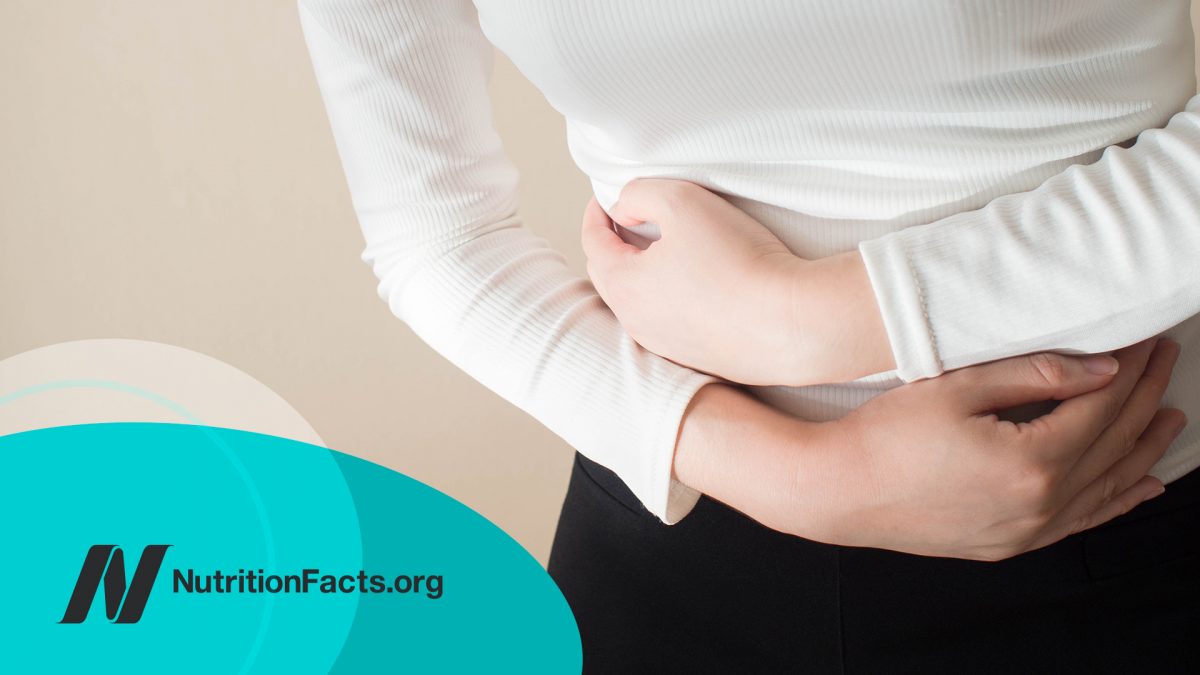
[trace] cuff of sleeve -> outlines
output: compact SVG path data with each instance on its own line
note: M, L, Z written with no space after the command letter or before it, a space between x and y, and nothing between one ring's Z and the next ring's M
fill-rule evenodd
M699 500L701 493L677 480L673 471L673 460L684 413L698 390L707 384L721 382L715 377L689 370L683 372L666 404L663 412L660 436L654 445L657 452L653 469L652 492L644 504L650 512L668 525L675 525L691 512Z
M858 246L879 307L897 366L897 375L906 382L938 376L943 370L919 280L910 263L906 252L895 232L879 238L861 242Z

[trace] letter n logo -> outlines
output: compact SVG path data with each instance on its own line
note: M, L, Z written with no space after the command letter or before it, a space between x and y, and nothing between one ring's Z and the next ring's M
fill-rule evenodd
M109 620L115 623L135 623L140 619L167 549L171 545L149 545L145 547L131 581L127 588L123 552L118 545L93 545L88 551L65 613L60 623L80 623L85 620L101 582L103 581L106 613Z

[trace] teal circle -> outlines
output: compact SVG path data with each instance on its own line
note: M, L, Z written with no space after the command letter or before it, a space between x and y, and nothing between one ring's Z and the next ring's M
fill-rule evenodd
M262 434L188 424L114 423L58 427L0 437L0 507L9 515L2 528L7 550L0 558L0 575L12 581L5 613L0 672L289 672L580 672L579 634L564 598L539 563L512 538L471 509L435 489L386 468L321 447ZM123 550L126 578L130 580L145 545L170 544L139 622L113 624L106 614L102 587L82 623L60 623L90 546L112 544ZM394 592L216 593L187 593L179 588L186 575L239 574L259 570L283 577L312 569L337 577L375 574L387 579Z

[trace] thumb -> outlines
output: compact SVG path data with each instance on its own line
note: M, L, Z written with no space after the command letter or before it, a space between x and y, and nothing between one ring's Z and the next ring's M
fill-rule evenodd
M1029 403L1051 400L1065 400L1100 388L1112 380L1119 367L1118 360L1107 354L1075 356L1046 352L1041 352L996 361L952 372L947 376L959 378L958 384L963 387L961 399L972 413L990 412Z
M611 226L611 221L593 195L586 206L581 228L581 242L584 253L590 261L601 262L620 259L634 250L621 239Z

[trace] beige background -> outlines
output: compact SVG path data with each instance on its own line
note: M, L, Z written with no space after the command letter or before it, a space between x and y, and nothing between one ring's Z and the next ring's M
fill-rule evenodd
M328 445L403 471L457 497L499 524L545 562L569 469L571 451L561 440L439 358L395 318L375 294L373 276L359 258L362 243L298 23L294 0L65 0L2 0L0 12L0 359L44 345L86 338L126 336L187 347L232 364L274 389L307 419ZM507 150L522 172L523 214L528 225L549 239L582 271L576 227L590 189L567 155L562 120L501 55L493 83L494 113Z

